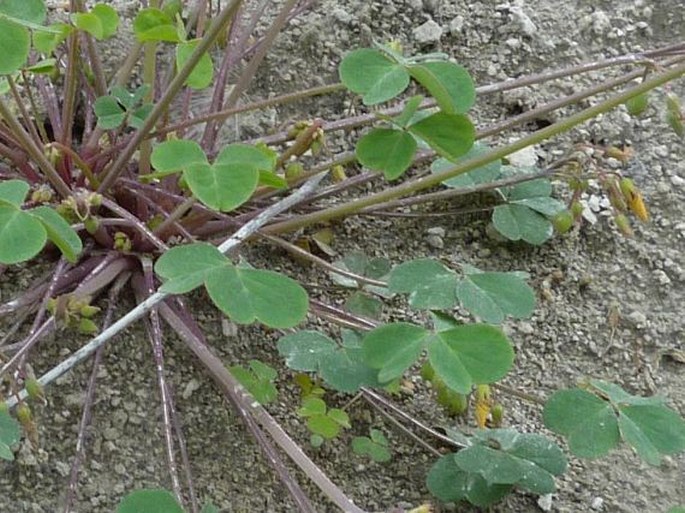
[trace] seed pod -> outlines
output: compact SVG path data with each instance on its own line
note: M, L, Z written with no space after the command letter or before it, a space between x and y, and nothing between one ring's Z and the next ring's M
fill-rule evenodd
M574 216L572 212L568 210L564 210L556 214L552 219L552 223L554 228L558 233L562 234L568 232L573 225L574 221Z
M583 204L579 201L575 201L570 205L570 210L575 220L580 219L584 210L584 208Z
M630 222L625 214L619 213L614 218L616 224L618 228L621 233L628 237L632 237L634 233L630 225Z
M341 165L336 165L331 168L331 174L332 180L336 183L342 182L347 178L344 167Z
M451 416L455 416L463 414L467 410L468 403L465 395L456 392L450 389L441 382L442 386L438 388L437 399L438 404L444 407L447 413Z
M435 378L435 373L433 368L430 362L426 361L421 368L420 374L422 378L426 381L431 381Z
M640 190L636 187L631 179L627 178L622 178L620 182L620 188L629 208L641 221L646 222L649 220L649 214L643 200Z
M643 93L633 97L626 101L625 104L629 114L636 117L641 115L647 108L649 103L648 98L648 93Z
M611 204L617 212L625 212L628 207L624 197L618 185L617 180L613 179L604 182L604 186Z
M285 176L286 180L290 181L296 179L303 174L304 168L301 163L297 162L291 162L286 165L285 172Z
M669 125L680 138L685 134L685 128L683 124L681 106L679 97L673 93L668 93L666 96L666 120Z
M82 334L89 335L97 334L99 330L97 326L91 319L85 318L81 318L79 322L78 328L78 332Z
M487 423L487 419L490 413L492 405L491 393L489 385L477 385L475 393L475 413L476 422L479 428L485 428Z
M32 417L32 413L30 408L27 403L23 402L17 405L16 412L15 410L16 417L20 424L25 427L33 421Z
M40 384L36 378L29 378L25 381L24 385L28 395L32 399L38 401L45 404L45 398L43 386Z
M92 235L96 233L100 225L99 218L92 216L88 216L84 221L84 226L87 232Z
M80 316L86 318L91 318L95 315L101 310L99 309L101 308L87 304L81 307L79 311Z
M38 447L38 433L36 425L33 419L30 407L24 401L17 406L15 413L17 419L23 428L29 440L34 447Z
M491 423L493 427L497 428L501 426L503 421L504 409L503 404L497 403L492 406L490 413L491 417Z

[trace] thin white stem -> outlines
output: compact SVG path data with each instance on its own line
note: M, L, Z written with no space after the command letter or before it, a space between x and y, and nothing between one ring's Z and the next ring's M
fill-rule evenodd
M39 378L38 382L45 386L61 376L91 355L109 340L144 315L152 308L168 296L166 293L156 292L107 328L70 356L61 362ZM223 254L238 246L274 217L300 202L314 191L327 172L322 172L309 180L300 188L292 194L271 206L245 225L218 247ZM7 403L10 408L17 404L17 396L8 398ZM25 389L17 395L22 399L28 396Z

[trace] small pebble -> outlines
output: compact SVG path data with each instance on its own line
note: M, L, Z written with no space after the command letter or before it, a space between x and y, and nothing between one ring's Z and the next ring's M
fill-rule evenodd
M422 44L426 44L438 42L442 35L443 31L439 24L432 20L430 20L412 30L414 37L417 43Z
M596 497L592 500L591 504L591 508L594 510L599 510L603 509L603 505L604 501L601 497Z
M426 237L427 244L431 247L435 249L443 249L444 247L444 240L439 236L431 234Z
M634 323L637 326L642 326L647 323L647 318L645 314L637 310L632 312L627 316L627 319Z

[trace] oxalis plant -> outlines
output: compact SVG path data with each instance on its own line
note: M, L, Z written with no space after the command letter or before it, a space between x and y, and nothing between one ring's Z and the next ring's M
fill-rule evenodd
M580 148L545 169L521 169L508 164L507 155L553 137L623 104L637 116L653 101L664 108L666 122L681 136L683 112L668 84L685 73L685 43L477 88L466 70L444 54L406 56L395 41L351 51L339 65L340 83L247 103L239 103L279 31L312 2L284 1L273 19L266 17L265 2L231 1L213 13L206 2L152 1L135 15L130 52L113 77L106 73L97 45L119 32L118 14L108 5L71 0L64 21L48 24L43 0L0 1L0 156L0 261L2 268L39 258L55 263L52 272L0 308L9 330L0 344L0 372L3 394L0 413L0 457L11 462L22 432L35 447L40 443L32 407L48 399L50 382L88 359L93 363L75 452L62 511L72 511L104 346L134 321L143 319L152 345L162 411L171 490L134 490L119 503L118 513L216 511L209 497L197 498L165 365L163 323L178 335L242 418L301 511L315 511L312 503L283 463L279 447L334 504L346 512L364 512L323 473L262 406L277 397L276 370L256 359L245 365L219 360L181 296L199 288L235 326L257 322L283 333L276 347L303 393L298 413L311 431L310 447L330 443L354 422L353 403L362 398L435 456L426 478L427 489L441 502L466 501L485 508L517 488L541 495L554 492L554 478L566 470L568 458L554 439L508 427L502 397L511 394L540 403L544 426L562 437L573 456L596 459L624 443L650 465L685 449L685 423L662 397L638 397L609 382L589 378L542 401L498 383L514 365L514 346L499 326L506 318L526 319L536 306L525 272L505 272L462 265L455 269L432 257L397 263L355 252L332 262L314 253L316 245L326 257L333 229L310 231L310 227L354 215L379 215L472 193L487 203L493 229L506 239L537 245L584 222L584 193L597 189L608 197L617 230L631 235L629 215L646 222L649 215L637 184L603 162L603 158L630 159L629 148ZM618 65L632 65L632 71L494 126L476 129L468 114L477 97ZM223 121L243 113L325 94L349 94L364 113L296 122L281 133L226 144L219 129ZM251 265L240 248L259 238L328 271L333 283L350 293L343 309L315 299L295 277ZM439 432L395 406L391 395L411 372L419 372L448 414L464 418ZM491 147L484 140L524 121L602 93L602 100L508 145ZM58 329L93 336L88 343L38 377L41 339ZM392 458L392 446L383 430L373 429L352 441L353 453L382 463ZM401 296L426 322L384 321L384 300ZM326 143L326 136L343 129L359 131L354 153L335 153ZM131 289L138 305L115 322L113 306ZM330 332L297 329L311 316L329 321ZM351 395L347 406L325 399L329 390ZM566 185L568 200L552 197L552 182ZM476 320L465 324L452 315L458 305ZM200 91L209 100L198 113L192 98ZM373 182L372 194L343 195ZM298 231L299 239L290 242L282 235ZM257 25L267 27L252 38ZM142 70L133 81L136 63Z

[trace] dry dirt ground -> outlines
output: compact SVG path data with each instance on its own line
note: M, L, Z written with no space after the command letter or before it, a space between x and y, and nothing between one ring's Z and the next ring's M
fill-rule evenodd
M452 216L402 219L354 218L335 225L334 249L342 255L355 248L399 262L428 254L455 265L467 263L489 270L523 270L529 272L540 302L532 318L504 326L517 348L516 366L503 383L542 398L587 376L614 381L633 393L665 395L673 408L685 413L683 365L667 356L668 351L685 349L684 297L685 251L685 168L681 141L667 128L656 101L640 119L632 119L621 108L535 150L538 165L554 160L579 142L633 146L635 156L626 169L645 193L652 215L650 224L637 226L633 239L618 235L607 216L539 247L501 242L488 235L486 216ZM335 68L346 51L374 40L400 39L407 51L447 51L471 71L479 85L534 72L651 48L684 39L685 11L677 0L556 1L358 0L321 0L313 10L295 21L281 37L258 78L254 97L335 81ZM149 344L140 326L128 330L108 349L102 366L86 460L79 483L77 512L111 512L123 494L138 487L169 487L156 382ZM199 497L212 501L224 512L294 512L294 505L234 414L180 344L170 338L167 363L186 437ZM350 411L354 428L322 449L307 452L358 504L370 511L385 510L394 504L417 505L430 499L423 480L433 457L359 401ZM37 411L42 446L36 450L24 443L14 463L0 465L0 512L5 513L59 512L74 447L89 365L83 365L48 389L49 405ZM599 461L572 459L549 506L553 512L597 512L660 513L684 500L685 456L667 458L660 468L649 467L624 448ZM274 350L278 335L249 326L230 338L222 334L220 318L200 294L192 298L209 340L229 365L256 357L279 366L280 399L269 409L295 438L306 446L308 435L304 424L295 414L297 392ZM474 115L479 127L527 109L552 98L567 95L607 75L599 72L479 100ZM313 296L339 302L344 296L319 272L292 264L285 254L258 247L248 252L255 265L267 265L297 273L304 282L323 285L309 290ZM371 463L350 453L351 436L366 433L370 425L386 432L394 455L390 464ZM466 424L446 418L418 380L413 391L394 398L405 409L431 425ZM506 424L525 431L543 432L539 407L505 395ZM344 96L308 103L307 107L277 111L277 123L317 114L333 117L344 108ZM78 347L83 341L61 335L42 343L38 372ZM8 269L0 278L0 290L4 302L42 270L41 265ZM534 496L517 492L491 511L528 512L542 511ZM492 142L509 141L537 128L529 124ZM309 486L321 512L336 510ZM443 228L442 247L429 237L429 228ZM620 312L619 324L613 332L607 317L613 308ZM403 316L401 304L387 309L388 319ZM465 506L441 505L437 511L471 511ZM120 2L121 10L130 12L137 2ZM330 397L342 405L348 398Z

